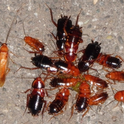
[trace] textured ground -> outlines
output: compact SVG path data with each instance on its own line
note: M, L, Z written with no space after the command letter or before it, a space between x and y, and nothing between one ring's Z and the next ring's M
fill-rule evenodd
M22 3L25 3L25 6L19 12L16 20L12 28L9 39L7 41L10 51L17 55L10 54L9 68L11 69L8 75L4 86L0 90L0 124L47 124L67 124L69 123L74 124L78 124L82 123L87 124L123 124L124 122L123 120L124 116L119 107L114 108L117 102L116 101L106 106L104 106L114 99L111 89L107 89L109 96L105 104L99 107L94 107L87 113L82 120L82 113L73 112L75 113L69 122L68 122L71 112L71 107L75 101L75 92L71 92L71 94L68 105L66 111L64 109L64 113L56 117L49 121L52 116L48 115L48 112L45 112L43 121L40 114L38 117L34 117L30 114L26 113L24 114L26 103L26 94L20 92L25 91L30 88L33 80L35 78L41 73L41 70L28 70L22 69L15 73L21 63L22 66L35 67L31 64L30 59L33 54L30 54L23 49L23 47L30 50L30 47L26 45L23 40L24 34L22 26L22 22L24 22L25 31L27 35L41 39L45 45L46 50L45 55L51 56L52 51L54 51L56 47L52 42L53 38L49 32L50 31L56 34L56 28L53 24L50 19L50 14L48 9L45 5L46 2L52 9L55 21L59 18L61 14L66 15L70 15L74 25L75 24L76 16L83 7L79 20L79 24L83 27L83 33L89 35L90 37L83 36L84 42L80 45L80 49L84 49L91 39L98 38L98 42L101 42L102 52L111 54L115 55L119 55L124 59L124 40L123 42L124 36L123 34L124 30L124 0L112 0L110 1L100 0L95 4L93 4L93 0L75 0L38 0L25 0L23 1L19 0L15 2L15 0L1 0L0 3L0 42L4 43L10 26L13 19L16 13L16 10L19 9ZM106 72L102 70L102 66L95 64L94 67L100 72L100 77L106 80L105 77ZM123 90L124 84L116 82L116 85L111 85L117 90ZM50 92L54 96L51 98L45 98L48 102L53 100L55 94L58 90ZM45 82L47 88L49 88L49 81ZM123 63L120 70L124 69ZM95 75L95 71L90 73ZM19 65L14 64L11 59L17 64ZM123 104L122 107L123 110Z

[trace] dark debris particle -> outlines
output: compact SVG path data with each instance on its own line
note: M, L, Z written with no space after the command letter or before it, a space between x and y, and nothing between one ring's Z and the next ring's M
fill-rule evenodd
M103 124L103 122L99 121L98 124Z
M94 29L91 31L94 33L98 32Z
M25 106L23 104L21 107L22 110L25 110Z
M104 27L103 26L102 31L104 31L108 28L106 27Z
M20 94L18 94L15 96L19 99L20 98Z
M110 18L112 16L108 15L103 18Z
M0 116L5 116L5 114L4 113L0 113Z
M122 3L124 3L124 1L122 0L119 1Z
M5 89L3 86L2 91L6 92L6 87Z
M90 23L87 27L87 28L91 28L92 26Z

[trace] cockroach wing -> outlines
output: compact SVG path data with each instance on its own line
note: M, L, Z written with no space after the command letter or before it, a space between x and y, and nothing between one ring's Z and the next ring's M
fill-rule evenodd
M6 76L8 69L8 56L9 58L8 50L7 46L4 44L3 44L0 49L0 86L1 88L4 84Z

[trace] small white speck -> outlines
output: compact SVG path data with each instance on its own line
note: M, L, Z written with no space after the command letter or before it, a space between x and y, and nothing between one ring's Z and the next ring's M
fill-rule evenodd
M83 22L78 22L78 25L81 26L83 25Z
M122 108L124 108L124 104L122 104Z
M7 5L7 8L10 12L10 7L11 6Z
M8 113L8 109L4 109L3 112L4 113Z
M123 46L120 46L120 50L124 49L123 48Z
M95 18L91 20L93 21L93 22L98 20L99 19Z
M65 93L62 93L63 96L65 96Z
M38 14L38 13L34 13L34 14L37 18Z

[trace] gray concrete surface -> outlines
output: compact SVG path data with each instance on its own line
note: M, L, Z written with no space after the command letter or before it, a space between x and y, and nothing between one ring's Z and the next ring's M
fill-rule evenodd
M0 90L0 124L69 124L67 123L74 124L124 124L124 113L122 113L118 105L115 109L114 107L118 101L115 101L108 105L107 104L114 99L111 89L107 89L109 97L105 103L101 106L92 107L88 113L82 119L82 113L78 113L75 111L73 116L69 122L68 119L71 113L71 107L75 101L75 97L76 93L72 92L66 109L63 114L57 116L51 120L50 119L51 117L46 110L42 121L41 113L38 117L34 117L26 111L24 115L26 104L26 94L20 92L23 92L30 88L33 80L36 77L43 71L39 70L30 70L22 69L17 72L16 71L19 67L20 64L24 66L35 67L30 63L30 58L34 54L30 54L23 49L24 46L27 50L31 50L29 46L25 44L23 40L24 34L22 27L22 21L24 22L26 34L27 35L40 39L46 44L46 50L44 54L51 56L52 51L54 51L55 47L52 40L54 40L49 31L50 31L56 34L56 27L52 23L50 19L50 14L48 9L45 5L46 2L52 9L55 21L59 18L61 14L70 15L74 25L78 12L83 8L82 12L79 19L79 24L83 27L82 29L84 34L88 34L90 37L83 36L84 42L80 45L80 49L84 49L89 42L90 44L90 40L98 37L98 40L101 44L102 52L114 55L119 55L124 59L124 40L123 42L124 36L124 0L100 0L94 5L92 0L50 0L17 0L19 1L11 0L1 0L0 3L0 40L3 44L5 42L6 36L12 21L18 9L23 2L25 5L21 11L18 14L17 18L13 26L7 43L10 50L10 55L9 68L11 69L7 77L6 81L4 85ZM94 67L100 72L100 77L106 80L105 76L106 72L102 70L102 66L95 64ZM116 82L116 85L112 85L113 88L117 90L123 90L124 84ZM50 91L48 92L54 96L51 98L44 97L48 102L53 100L55 95L58 90L54 91ZM45 82L46 88L49 88L49 80ZM124 69L123 63L122 66L119 70ZM94 71L89 73L96 75ZM19 65L14 64L11 59L17 64ZM16 55L11 54L11 52L15 53ZM123 106L122 104L122 110L124 110ZM44 79L44 76L41 77ZM80 54L77 55L80 56Z

